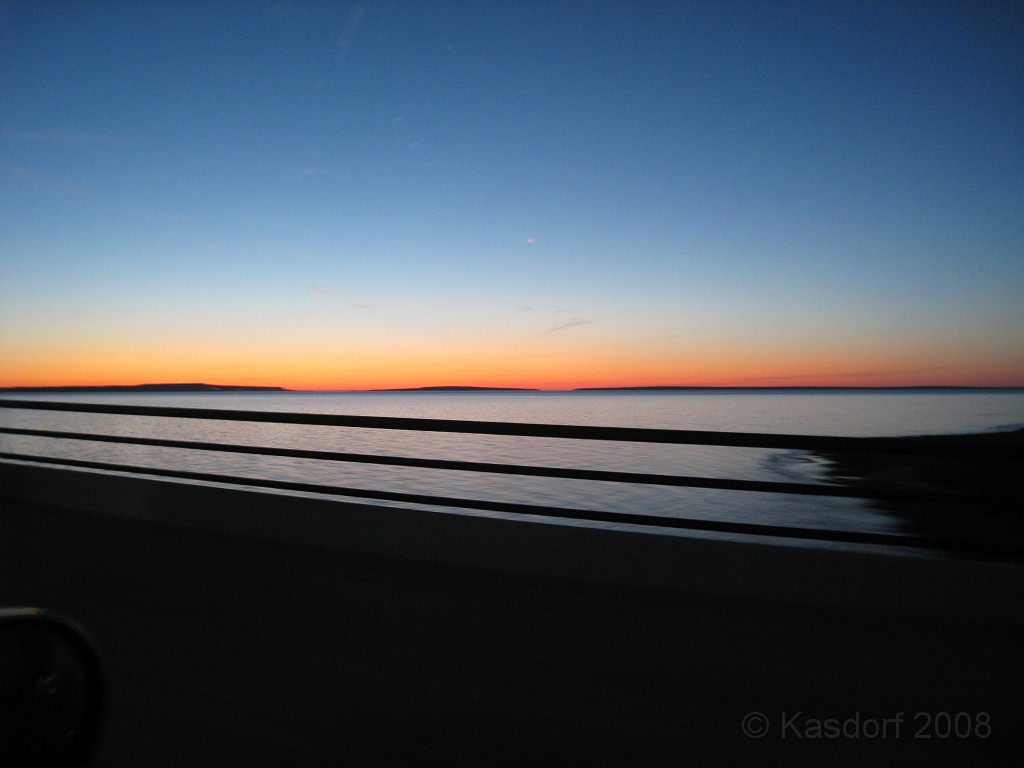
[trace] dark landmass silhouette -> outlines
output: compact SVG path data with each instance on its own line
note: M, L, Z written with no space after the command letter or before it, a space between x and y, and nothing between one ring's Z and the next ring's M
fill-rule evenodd
M580 387L569 390L546 390L524 387L499 387L452 385L350 390L319 390L315 391L380 392L472 392L476 391L511 392L567 391L572 392L793 392L899 392L941 391L1024 392L1024 386L970 386L948 385L898 386L723 386L655 385L611 387ZM0 387L0 393L76 393L191 392L278 392L301 391L276 386L217 385L200 383L157 383L134 385L17 386L13 387Z
M449 385L443 385L439 386L432 386L401 388L373 389L366 391L375 392L436 392L440 391L447 392L486 391L539 391L533 388L509 387L495 387L473 386Z
M748 386L702 386L680 385L655 385L649 386L599 387L582 387L571 390L576 392L595 391L785 391L802 392L825 391L1022 391L1024 387L1008 386L981 386L935 385L882 386L808 385L786 385L772 386L768 385Z
M70 393L85 392L90 393L101 392L120 393L143 392L234 392L257 391L289 391L281 387L262 386L215 385L199 383L160 383L156 384L122 385L25 387L10 387L0 388L0 392L15 393L56 393L65 392Z

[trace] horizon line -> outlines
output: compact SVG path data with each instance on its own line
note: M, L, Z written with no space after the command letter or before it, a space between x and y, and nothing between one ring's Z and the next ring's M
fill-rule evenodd
M998 385L933 384L869 385L806 384L794 385L642 385L592 386L561 388L461 385L435 385L404 387L369 388L292 388L277 386L234 384L183 383L156 383L121 385L108 384L98 385L41 385L0 387L0 393L63 392L156 392L199 392L203 393L230 392L340 392L363 393L410 392L582 392L619 391L690 391L837 390L1024 390L1024 384Z

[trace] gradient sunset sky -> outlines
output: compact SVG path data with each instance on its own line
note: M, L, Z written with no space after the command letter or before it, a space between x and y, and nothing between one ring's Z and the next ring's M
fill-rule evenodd
M5 2L0 11L0 386L201 382L313 389L359 389L452 384L549 388L642 385L1024 385L1024 5L1013 3L667 3L296 2Z

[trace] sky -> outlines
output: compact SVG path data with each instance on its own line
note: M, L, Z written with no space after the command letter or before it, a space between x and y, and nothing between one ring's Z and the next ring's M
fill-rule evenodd
M1015 3L587 2L26 2L0 2L0 387L194 382L313 389L354 389L456 385L543 388L656 385L727 386L1024 385L1024 6Z

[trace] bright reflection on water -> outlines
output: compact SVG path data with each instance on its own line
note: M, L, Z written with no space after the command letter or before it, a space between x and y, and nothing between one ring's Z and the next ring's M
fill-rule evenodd
M975 432L1024 424L1024 393L882 393L704 392L700 393L351 393L47 395L37 399L243 410L753 432L864 436ZM517 502L582 509L892 533L899 529L891 518L856 500L484 474L14 436L0 434L0 449L10 452L368 489ZM0 409L0 422L5 426L386 455L764 480L823 481L823 467L814 457L795 451L659 445L232 422Z

